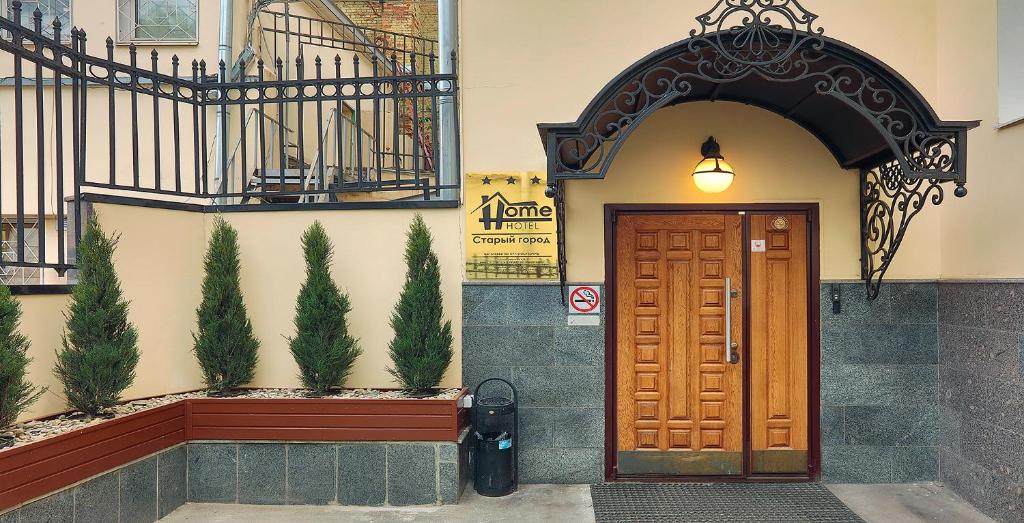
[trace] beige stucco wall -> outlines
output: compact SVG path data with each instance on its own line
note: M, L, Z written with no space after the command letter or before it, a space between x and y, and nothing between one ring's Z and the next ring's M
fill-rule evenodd
M198 388L201 384L198 368L190 352L191 342L190 332L194 324L194 308L199 299L199 289L198 280L201 276L201 260L204 237L203 216L197 213L117 205L97 204L95 209L107 233L120 235L115 256L115 261L125 297L130 301L130 319L139 331L140 360L133 385L124 394L124 398L136 398ZM31 341L30 355L33 359L28 378L35 384L47 387L50 391L22 417L36 417L66 410L61 385L52 373L56 350L60 347L65 325L64 314L71 299L69 295L19 296L23 306L22 331Z
M942 116L951 119L982 119L981 125L969 133L968 176L968 196L962 199L951 198L940 207L941 227L942 277L948 279L1024 278L1024 230L1020 216L1020 196L1024 190L1024 124L1000 129L996 128L998 114L997 95L996 14L995 1L939 0L938 25L941 33L956 36L939 41L938 82L939 93L936 108Z
M536 123L572 121L610 79L650 52L685 38L697 25L693 18L715 4L704 0L649 0L638 10L635 5L612 1L564 0L560 2L479 0L461 3L461 69L464 167L466 171L545 170L545 154L536 129ZM818 201L822 211L822 277L830 280L859 277L859 253L856 173L842 171L815 138L782 118L756 109L720 103L672 107L646 121L627 141L604 181L576 181L567 184L569 279L580 281L603 280L603 225L601 205L616 202L773 202ZM881 59L909 79L930 101L938 98L938 5L933 0L862 0L847 2L808 0L804 7L818 14L827 35L849 43ZM888 274L892 278L937 278L942 274L939 242L941 214L934 208L919 216ZM687 171L697 163L700 143L711 133L720 139L726 155L739 172L735 186L720 196L703 195L694 190ZM965 97L974 92L966 83L956 96ZM992 0L976 1L986 15Z
M53 375L52 370L56 357L56 348L60 346L63 323L63 313L70 299L68 295L29 295L16 297L22 306L22 318L19 330L30 340L29 354L32 359L28 369L28 380L34 384L48 389L33 406L22 415L20 419L27 419L62 411L65 403L59 383Z
M302 232L316 219L322 222L335 246L333 274L340 288L349 293L352 310L348 317L352 334L358 338L363 351L346 385L356 387L393 387L397 385L386 371L388 363L387 346L393 334L388 321L404 281L405 269L404 259L405 235L415 210L364 210L360 211L317 211L229 213L223 216L238 230L242 259L242 282L245 299L257 336L261 339L260 361L254 386L299 386L297 367L288 349L286 337L293 333L295 299L305 275L300 240ZM452 321L456 353L443 385L454 386L461 384L461 239L460 214L457 209L422 210L422 214L434 237L434 248L441 262L445 316ZM212 215L208 216L206 227L208 232L212 226Z

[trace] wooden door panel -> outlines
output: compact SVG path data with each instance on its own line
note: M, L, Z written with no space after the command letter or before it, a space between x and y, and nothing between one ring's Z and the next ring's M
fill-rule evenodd
M765 241L765 251L751 253L750 260L750 359L750 392L752 472L806 472L808 441L807 397L808 376L807 221L804 215L768 215L750 216L750 239Z
M690 214L686 215L621 215L616 223L617 289L617 397L619 472L684 473L741 473L743 443L742 410L742 368L725 361L725 277L733 277L733 288L739 290L742 284L742 223L739 215ZM742 306L734 299L732 334L737 341L742 336ZM718 454L707 460L695 455Z

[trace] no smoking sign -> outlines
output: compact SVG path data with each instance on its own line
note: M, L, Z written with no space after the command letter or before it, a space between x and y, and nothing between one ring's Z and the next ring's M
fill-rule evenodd
M600 292L596 286L570 286L569 298L570 312L574 314L599 315L601 303Z

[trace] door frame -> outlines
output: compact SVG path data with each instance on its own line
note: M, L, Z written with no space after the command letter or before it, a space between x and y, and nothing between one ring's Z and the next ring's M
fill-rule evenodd
M605 481L702 482L712 481L731 482L784 482L817 481L821 473L820 412L820 250L819 203L750 203L746 204L605 204L605 359ZM752 474L750 468L750 386L749 358L743 358L743 436L744 446L743 475L733 476L619 475L617 471L617 316L618 312L617 293L616 224L618 215L640 214L715 214L736 212L755 213L793 213L806 215L808 226L808 330L808 474ZM742 240L743 249L744 289L749 289L749 221L744 218ZM744 298L744 323L749 321L750 302ZM749 348L749 328L744 328L744 346Z

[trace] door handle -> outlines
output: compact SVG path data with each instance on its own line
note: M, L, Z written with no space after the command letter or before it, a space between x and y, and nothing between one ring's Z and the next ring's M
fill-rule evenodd
M731 278L727 277L724 280L724 286L725 326L725 341L726 361L731 364L737 364L740 359L738 351L738 344L732 340L732 328L731 305L732 293Z

